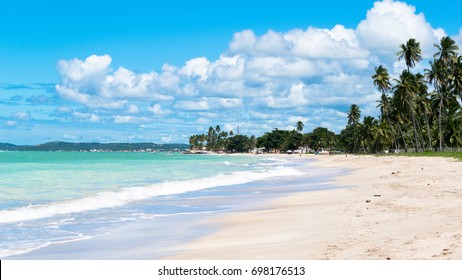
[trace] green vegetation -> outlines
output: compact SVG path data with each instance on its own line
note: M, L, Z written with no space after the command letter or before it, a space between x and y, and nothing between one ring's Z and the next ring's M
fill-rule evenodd
M375 153L387 150L401 150L418 152L431 151L442 151L452 148L460 148L462 144L462 113L461 106L457 99L462 97L462 58L458 53L458 47L453 39L449 37L443 37L439 44L435 44L436 51L430 65L430 69L425 69L424 74L410 71L422 60L420 45L416 40L411 38L404 44L400 45L397 54L399 60L403 59L407 67L397 78L391 79L387 70L381 65L375 68L375 72L372 76L373 83L382 94L377 106L381 109L379 119L367 116L359 123L360 111L358 105L352 104L348 115L348 125L340 134L340 138L346 150L350 152L362 152Z
M394 155L397 156L405 156L424 157L446 157L453 158L459 161L462 161L462 152L457 152L459 151L453 152L440 152L424 151L426 152L416 153L396 154Z
M274 153L298 150L302 149L316 151L323 149L331 149L338 148L338 135L326 128L318 127L309 133L303 134L301 132L304 126L303 122L297 121L295 130L281 130L276 128L270 132L266 132L260 137L240 135L234 135L232 131L225 133L218 129L221 126L216 126L216 128L210 127L207 134L194 135L190 137L190 145L192 150L224 151L229 152L247 152L258 149L260 151Z

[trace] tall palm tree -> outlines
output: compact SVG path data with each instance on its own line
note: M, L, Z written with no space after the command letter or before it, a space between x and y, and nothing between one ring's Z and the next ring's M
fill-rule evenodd
M434 44L438 51L434 54L434 59L437 60L442 60L445 64L453 63L457 57L457 52L459 48L456 43L452 38L448 37L444 37L440 39L440 44Z
M377 67L375 67L375 73L372 77L374 84L378 89L381 93L385 93L389 91L391 88L390 78L387 69L381 65Z
M353 104L350 106L350 110L348 112L348 125L355 125L359 124L360 116L361 116L361 112L358 106L359 105Z
M418 72L415 76L417 91L417 95L415 100L418 112L421 119L423 118L425 122L427 135L428 139L428 148L432 151L432 141L430 123L429 117L432 113L430 105L430 101L428 98L428 87L425 80L425 76L419 73ZM422 138L423 141L423 135Z
M442 119L443 107L445 96L447 91L448 83L448 75L449 77L448 69L442 59L438 59L430 63L430 69L426 69L426 76L430 84L433 84L439 100L438 113L438 126L439 146L439 150L442 151L443 149Z
M302 132L304 127L304 125L302 121L298 121L296 125L296 129L298 132Z
M381 65L375 68L375 73L371 76L374 84L382 94L381 99L376 102L380 102L377 107L380 107L381 115L381 120L386 120L386 124L390 127L392 133L393 143L395 143L395 148L397 147L395 139L393 126L390 117L390 99L386 94L391 88L390 76L389 75L387 69Z
M378 104L376 107L380 109L381 116L382 118L386 118L389 116L391 109L391 99L387 94L383 93L382 94L380 100L376 100L376 101Z
M374 137L373 130L374 132L374 127L378 125L378 121L373 117L371 116L368 116L364 117L363 123L361 127L361 135L364 141L364 146L366 150L367 151L372 152Z
M415 40L414 38L410 38L406 43L407 44L401 44L400 47L400 52L399 50L397 54L398 56L398 60L404 59L408 69L413 68L416 64L422 60L422 52L420 47L420 43Z
M405 70L400 74L399 79L394 79L397 83L395 87L395 95L398 99L397 105L400 106L400 110L402 114L406 115L411 118L412 122L412 126L414 131L414 137L415 151L418 152L419 144L417 128L416 117L416 110L415 99L417 92L417 88L415 80L415 75L406 70Z
M392 104L392 100L386 93L382 93L380 100L375 100L378 104L376 107L380 109L381 116L380 117L380 122L384 126L388 128L391 133L392 140L392 144L393 142L395 148L398 148L398 144L396 139L395 134L394 124L391 119L392 109L393 111Z

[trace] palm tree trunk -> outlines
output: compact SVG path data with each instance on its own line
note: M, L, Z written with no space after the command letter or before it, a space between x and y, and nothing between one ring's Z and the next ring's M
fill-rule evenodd
M443 97L442 93L440 97L439 112L439 151L443 151L442 142L442 123L441 125L442 119L442 111L443 101Z
M388 120L388 125L389 125L392 132L393 144L395 149L399 149L397 147L396 139L395 135L396 133L391 122L388 114L386 114L387 122Z
M424 137L422 128L419 121L415 122L417 123L417 129L419 133L421 144L421 146L419 147L421 150L423 152L425 148L425 139Z
M427 127L427 131L429 142L429 148L433 151L432 145L431 132L431 131L428 118L427 114L425 114L426 125Z
M416 127L415 116L414 112L411 108L411 115L414 131L414 138L415 148L415 152L418 153L419 149L418 151L419 146L418 135Z
M397 123L399 132L402 138L405 149L406 154L408 150L405 138L401 129L399 122Z

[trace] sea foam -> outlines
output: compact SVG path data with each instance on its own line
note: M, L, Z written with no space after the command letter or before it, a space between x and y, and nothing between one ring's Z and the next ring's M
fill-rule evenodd
M167 181L146 186L138 187L127 187L118 192L110 191L100 192L95 195L78 199L60 201L44 204L34 205L8 210L0 211L0 224L26 221L53 217L59 215L69 214L114 207L118 207L133 202L164 195L173 195L210 188L242 184L273 177L294 176L299 176L305 173L292 168L279 166L268 170L246 171L240 171L227 174L220 174L214 177L181 181Z

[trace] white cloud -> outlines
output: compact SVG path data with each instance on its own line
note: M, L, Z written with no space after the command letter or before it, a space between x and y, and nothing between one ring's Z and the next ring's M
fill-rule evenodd
M66 114L74 112L73 111L73 109L67 106L60 106L56 108L56 111L60 113Z
M197 119L197 123L203 125L207 125L211 123L210 119L205 118L201 117Z
M17 126L18 124L18 122L17 121L9 120L5 122L6 126L13 127Z
M294 125L297 124L298 121L302 121L303 123L307 123L309 119L305 117L301 116L291 116L288 118L288 122L294 124Z
M101 117L97 115L92 113L88 113L74 112L73 115L74 119L78 120L79 121L85 121L89 122L96 123L101 121Z
M104 80L103 86L101 88L101 96L107 98L119 98L140 97L142 98L148 95L150 86L154 80L158 78L158 74L154 72L143 74L144 73L138 74L134 73L134 72L123 67L122 66L111 75L107 75Z
M266 102L266 106L273 108L293 108L302 106L306 106L308 103L307 95L308 93L305 84L300 82L291 86L289 91L288 91L286 96L275 97L271 96L264 99Z
M91 55L83 61L79 59L65 60L58 61L58 68L62 79L61 83L72 87L79 91L83 91L91 93L97 92L100 87L100 84L110 70L109 67L111 63L112 59L109 55L98 56L96 55Z
M16 112L11 114L11 118L14 120L19 121L29 121L31 118L31 116L30 112L26 112L18 111Z
M91 114L90 119L89 117L89 122L94 122L92 123L99 122L101 121L101 119L98 115L94 114Z
M354 30L346 28L340 25L336 25L332 30L315 28L311 27L304 31L296 29L287 33L284 38L293 44L292 53L299 57L312 58L345 59L366 59L369 55L368 51L359 48L359 45L354 34Z
M203 98L202 100L194 101L181 101L177 102L174 106L175 109L189 111L197 111L208 110L210 109L210 105L207 99Z
M154 71L149 73L136 73L133 71L120 66L115 72L109 69L112 59L109 55L98 56L92 55L83 61L79 59L65 60L58 61L58 68L61 75L61 82L56 86L56 90L62 98L91 107L114 108L119 108L127 103L127 99L134 100L172 100L173 96L164 94L161 92L169 92L171 95L178 86L179 78L174 75L171 71L172 67L165 67L163 72L160 75Z
M208 77L208 71L210 63L207 58L203 57L198 57L200 58L195 58L190 60L186 62L184 67L180 70L180 73L185 75L190 78L198 78L198 79L203 81L207 79Z
M148 106L147 110L150 112L154 113L156 115L168 115L172 113L172 111L168 109L162 109L161 105L157 104L155 104L151 106Z
M123 116L119 115L114 115L116 116L113 116L114 123L119 124L135 123L148 122L150 121L150 119L146 117L139 117L127 115Z
M249 52L254 46L257 40L256 36L252 30L248 29L249 30L244 30L240 32L236 32L233 37L233 39L230 44L229 48L231 52Z
M238 108L242 106L243 105L242 100L243 99L233 98L211 98L210 100L209 98L212 107L214 108L221 109L225 109Z
M130 106L129 104L126 112L130 114L136 114L140 112L140 110L138 106L133 104L130 104Z
M274 114L264 113L256 111L250 110L249 114L250 118L260 120L277 119L281 118L281 115L279 114Z
M388 0L374 2L374 7L367 12L366 19L359 23L356 31L359 38L363 45L370 50L379 54L392 56L394 60L399 45L405 43L410 38L414 38L421 43L424 56L429 57L433 54L433 44L437 42L439 37L443 35L444 31L440 29L433 29L431 25L427 22L423 13L416 14L416 8L403 2Z

